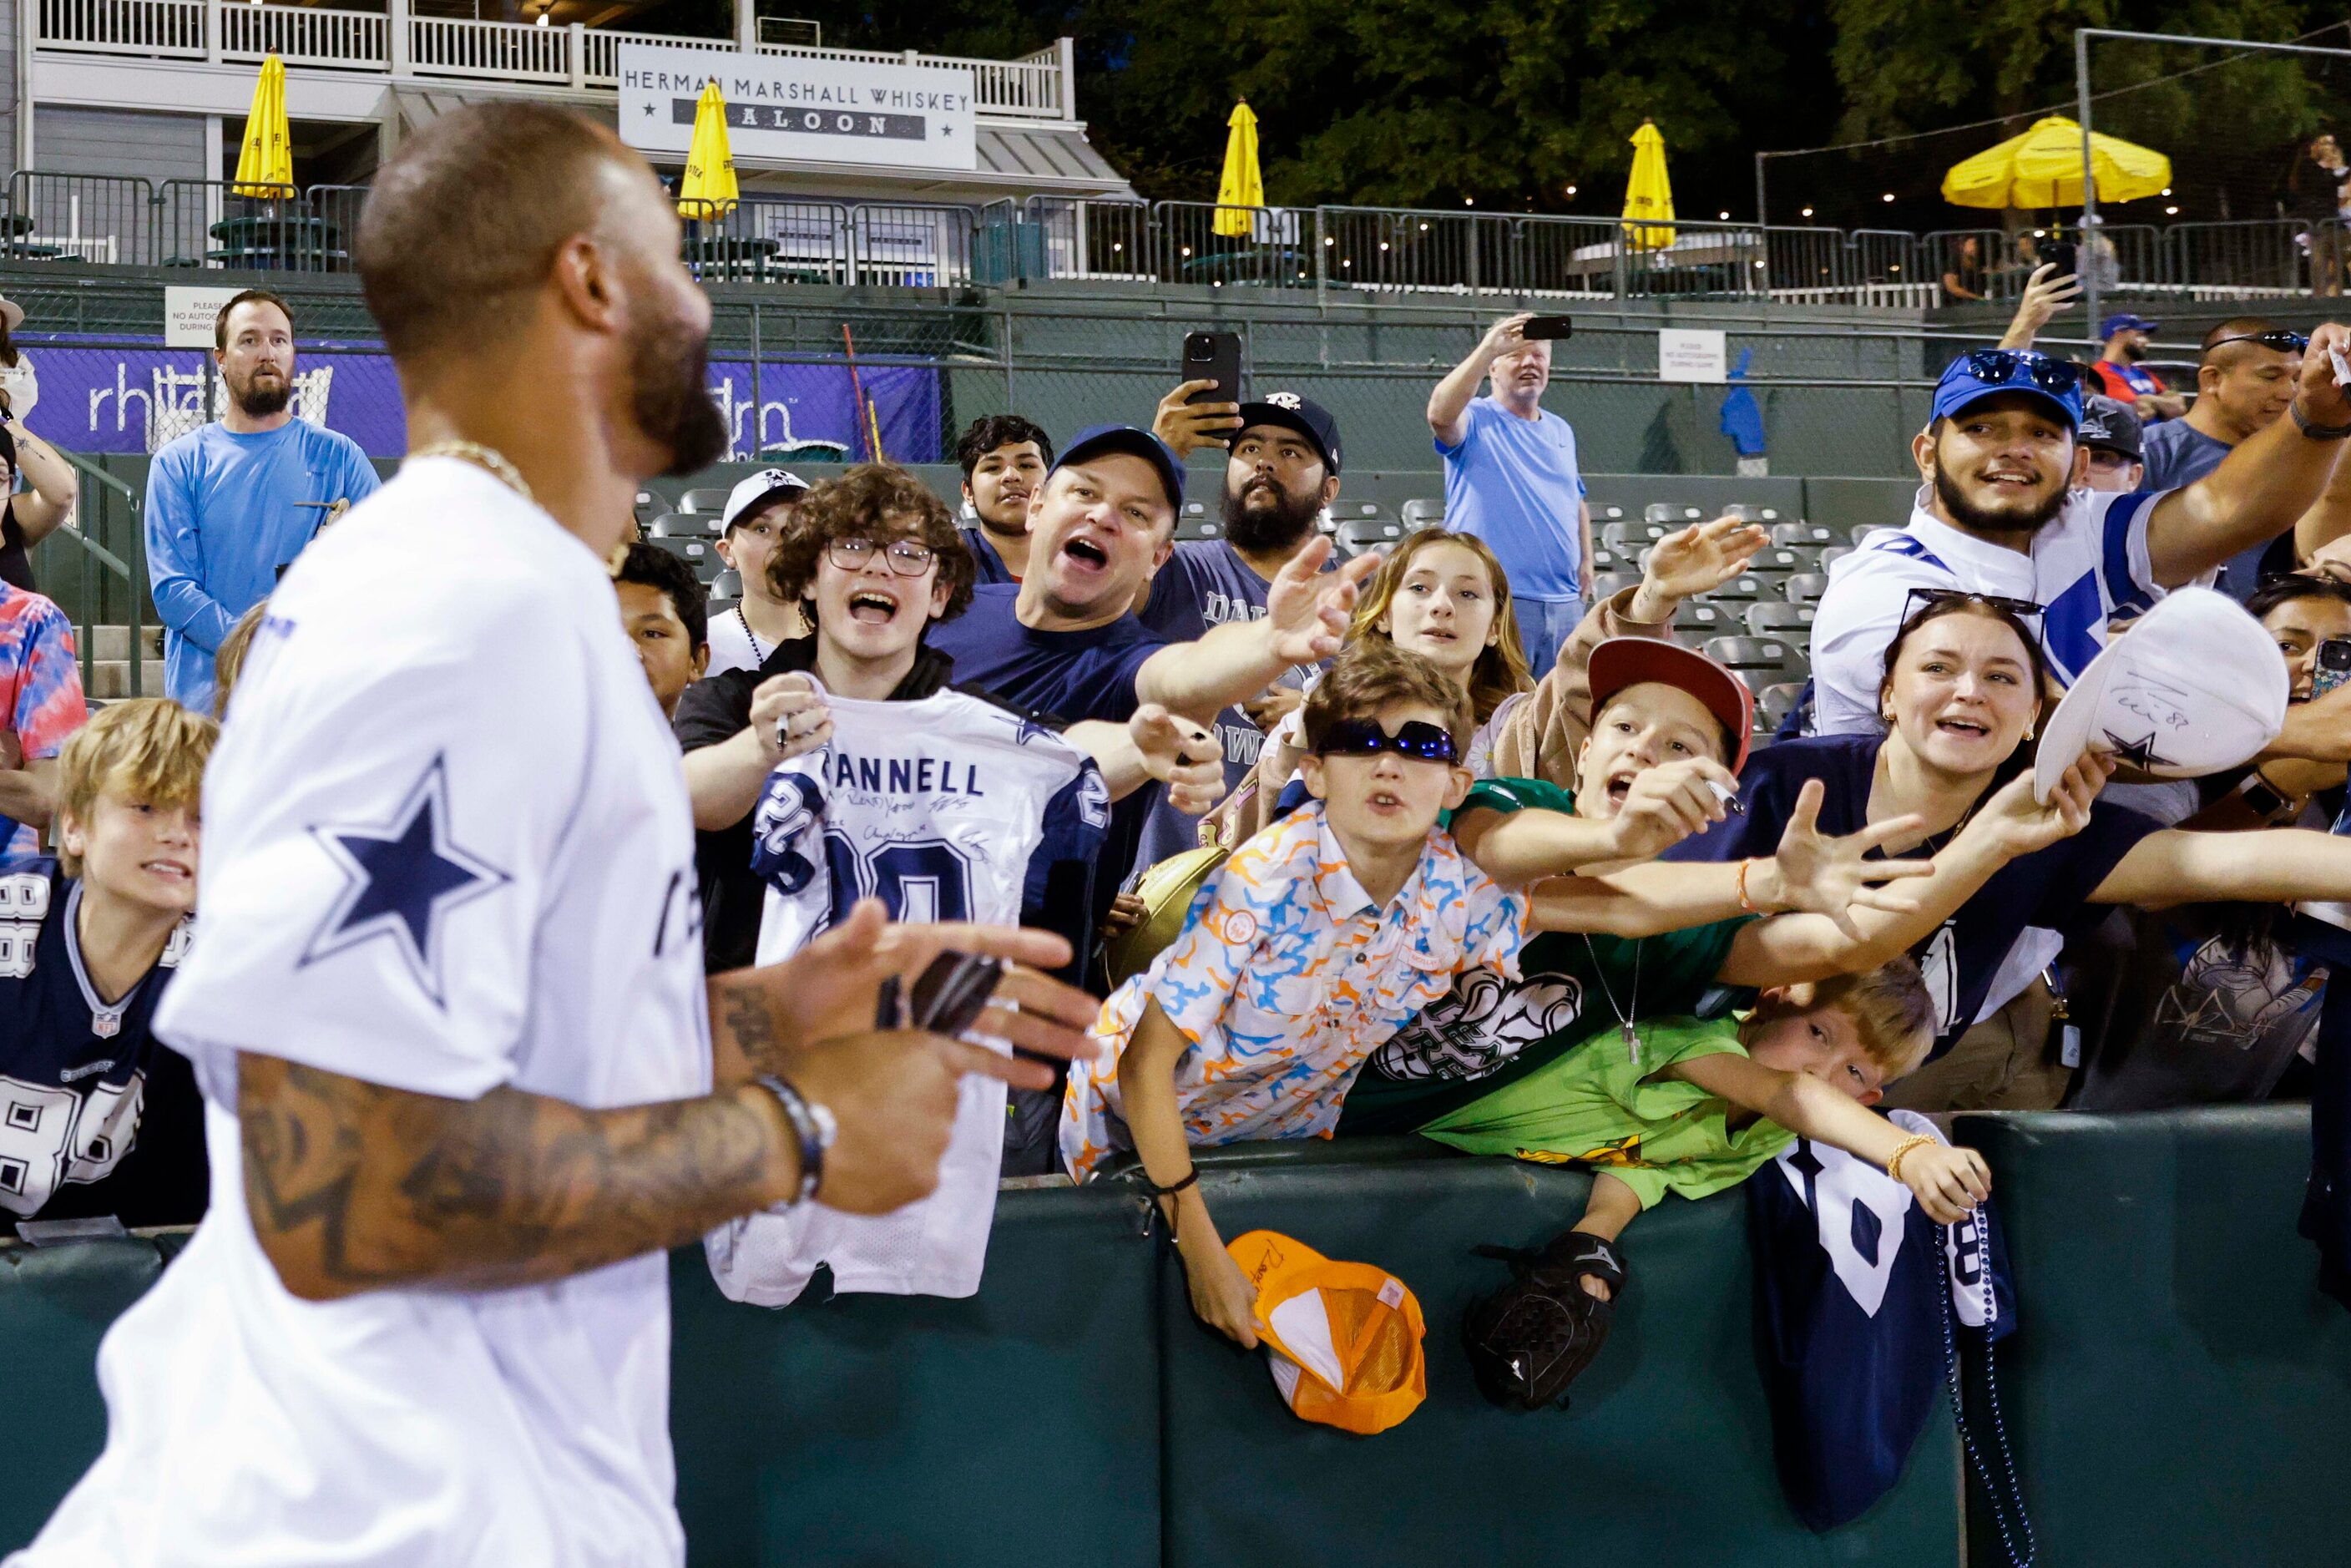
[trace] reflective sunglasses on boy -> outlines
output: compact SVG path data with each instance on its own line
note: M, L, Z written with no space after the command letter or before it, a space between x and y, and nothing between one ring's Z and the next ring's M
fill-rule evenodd
M2075 366L2032 350L1978 350L1966 354L1959 362L1965 373L1983 385L2029 384L2061 399L2078 391L2079 378Z
M1452 765L1458 761L1458 750L1451 734L1439 726L1422 721L1406 721L1391 736L1372 719L1343 719L1332 723L1316 749L1318 756L1373 756L1392 751L1401 758Z
M906 538L887 542L883 556L889 570L894 575L910 578L919 577L931 569L936 559L932 549ZM834 566L846 573L863 570L879 546L865 538L835 538L827 545L827 556Z

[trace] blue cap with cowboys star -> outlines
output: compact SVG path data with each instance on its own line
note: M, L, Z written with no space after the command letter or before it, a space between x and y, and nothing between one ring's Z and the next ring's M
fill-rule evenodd
M2070 431L2078 427L2082 413L2082 392L2072 366L2030 350L1980 350L1976 354L1962 354L1947 367L1935 390L1929 422L1954 416L1977 402L1990 397L2021 394L2039 399L2062 419ZM2005 355L2012 367L2005 379L1986 381L1970 368L1983 354ZM2034 366L2054 366L2066 376L2066 390L2061 395L2037 383L2032 375Z
M1185 496L1185 470L1173 450L1148 430L1121 424L1097 424L1081 431L1068 444L1049 473L1104 453L1123 453L1141 456L1153 465L1161 479L1171 507L1180 512Z

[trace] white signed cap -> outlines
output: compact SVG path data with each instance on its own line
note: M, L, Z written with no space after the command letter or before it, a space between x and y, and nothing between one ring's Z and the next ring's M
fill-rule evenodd
M722 529L730 528L749 513L778 499L804 494L811 488L808 482L788 470L769 468L752 475L739 482L730 492L723 515Z
M2043 726L2035 764L2035 798L2044 803L2067 768L2087 748L2159 778L2195 778L2239 766L2262 751L2281 732L2291 686L2283 658L2269 632L2236 601L2210 589L2182 588L2165 597L2099 653Z

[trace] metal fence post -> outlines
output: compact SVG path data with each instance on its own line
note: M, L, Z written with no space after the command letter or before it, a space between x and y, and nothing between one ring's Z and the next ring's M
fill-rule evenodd
M764 455L762 359L763 353L762 305L756 298L750 304L752 417L751 462L760 462Z
M1319 204L1314 210L1314 286L1318 308L1325 304L1328 277L1325 209Z

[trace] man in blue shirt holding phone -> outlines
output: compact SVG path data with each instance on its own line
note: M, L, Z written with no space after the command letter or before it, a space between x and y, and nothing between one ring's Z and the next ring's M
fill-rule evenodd
M1507 572L1528 664L1538 681L1550 670L1562 643L1582 619L1593 586L1591 518L1571 423L1541 407L1551 376L1552 342L1524 335L1531 316L1523 312L1498 322L1434 390L1426 412L1446 474L1446 527L1483 538ZM1478 388L1490 374L1492 393L1479 399Z

